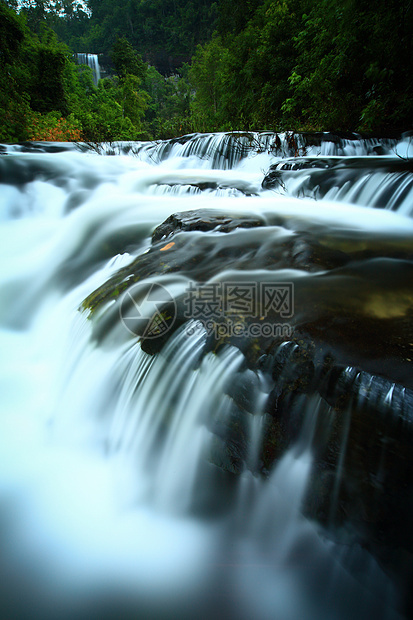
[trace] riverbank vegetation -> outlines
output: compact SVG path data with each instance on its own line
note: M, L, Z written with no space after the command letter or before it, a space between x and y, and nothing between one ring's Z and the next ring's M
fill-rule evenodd
M413 15L411 0L378 0L374 5L362 0L243 0L235 4L230 0L115 0L89 0L85 2L66 0L0 0L0 141L46 140L105 141L166 138L197 131L266 130L325 130L393 133L411 129L413 118L413 75L411 71ZM108 75L95 86L90 68L76 64L75 52L99 53L109 67Z

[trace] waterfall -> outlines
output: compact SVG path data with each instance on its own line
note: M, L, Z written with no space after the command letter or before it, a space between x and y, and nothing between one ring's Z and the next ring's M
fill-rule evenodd
M93 82L96 87L100 79L100 68L98 56L97 54L85 53L76 53L78 64L84 64L91 68L93 73Z
M403 619L412 613L410 586L413 411L412 350L412 182L410 137L381 141L354 136L240 133L193 135L174 140L103 145L0 145L0 479L1 559L0 608L4 618L199 618L308 620Z

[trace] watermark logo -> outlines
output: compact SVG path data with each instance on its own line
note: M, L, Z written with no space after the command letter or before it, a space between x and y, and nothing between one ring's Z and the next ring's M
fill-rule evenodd
M233 315L241 315L246 318L256 318L261 320L267 318L269 314L278 315L283 319L292 317L294 310L294 283L256 282L217 282L197 285L190 283L184 301L186 308L185 317L189 319L212 318L216 320L222 317L229 317Z
M214 335L217 340L236 337L237 338L275 338L288 339L292 337L292 326L287 323L272 322L268 321L247 323L229 320L216 322L212 320L198 320L189 322L185 329L185 333L189 336L199 332L205 332L209 335Z
M172 327L175 321L176 315L176 303L173 297L166 287L156 283L137 283L128 289L122 297L120 307L120 317L126 329L134 335L137 335L147 339L159 338L169 331Z
M190 283L178 302L183 305L183 317L188 323L186 331L188 335L199 329L204 329L209 334L214 333L217 338L230 337L290 337L291 328L285 320L292 317L294 312L294 284L290 282L245 282L226 281L200 284ZM155 283L136 283L126 291L121 301L120 310L121 320L129 332L144 338L157 338L164 335L174 325L177 313L177 302L165 286ZM281 322L276 322L278 316Z

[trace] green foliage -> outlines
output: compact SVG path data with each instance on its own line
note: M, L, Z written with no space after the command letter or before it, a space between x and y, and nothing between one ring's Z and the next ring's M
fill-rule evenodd
M138 130L142 130L142 120L144 116L150 96L144 91L139 88L141 81L135 75L127 74L123 79L119 81L119 85L117 91L117 97L119 97L122 108L122 113L124 117L128 117L132 123Z
M147 69L147 65L143 62L142 58L133 48L129 41L124 37L117 37L111 51L111 58L117 74L121 79L125 78L128 74L144 79Z
M29 102L29 94L25 91L24 84L30 75L28 69L22 62L24 54L23 48L26 35L26 29L24 20L18 16L4 3L0 1L0 140L7 141L18 139L23 140L27 138L25 116L30 111Z
M150 101L145 116L145 121L149 136L159 139L165 139L188 133L192 130L189 117L191 93L189 84L186 76L187 68L183 68L183 76L175 75L167 77L163 76L153 67L148 67L148 71L142 86L145 91L150 95Z
M225 129L232 125L238 129L351 130L382 132L407 129L412 126L413 110L413 77L410 60L413 56L413 6L410 0L380 0L373 4L364 0L251 0L235 5L227 0L220 0L218 25L220 37L216 37L197 51L192 60L190 77L195 96L192 106L192 123L199 130Z
M413 75L409 62L413 55L413 5L411 0L377 0L373 5L365 0L245 0L235 4L228 0L88 0L88 9L75 0L0 0L0 141L30 140L34 135L66 136L69 140L78 135L89 141L149 138L166 138L193 131L270 129L275 130L354 130L370 132L400 131L411 128L413 115ZM71 49L111 54L115 75L94 86L89 68L75 65Z
M82 128L82 135L84 140L93 142L138 139L144 130L143 119L147 103L147 94L137 88L138 78L129 75L125 80L111 79L107 78L100 81L97 89L93 85L91 75L88 70L82 70L77 89L72 95L71 102L71 107Z
M88 5L91 11L90 23L86 34L76 45L74 40L70 41L71 46L78 49L87 49L92 52L109 54L118 37L126 37L136 51L142 55L146 61L167 73L181 65L183 61L189 60L198 43L204 43L209 39L215 26L216 16L216 4L213 0L89 0Z
M0 66L3 67L8 64L12 63L15 57L19 52L22 41L24 37L24 30L22 22L14 12L6 7L4 3L0 1Z
M57 112L51 112L43 114L33 112L28 114L26 118L27 124L28 140L39 141L58 141L62 142L71 141L80 141L82 138L82 134L80 121L71 113L67 118L60 117Z
M198 49L192 60L190 75L191 82L196 94L192 109L192 121L198 130L208 127L225 130L233 128L247 130L255 128L266 129L278 129L281 122L281 109L290 91L288 79L296 61L296 52L293 39L298 32L301 23L300 10L304 6L304 2L297 0L267 2L248 2L246 11L241 13L239 9L234 7L233 21L227 20L232 29L230 37L227 33L212 39L210 43ZM226 1L219 5L225 9L224 16L229 16L230 7ZM224 28L221 14L220 29ZM247 15L251 16L247 22Z
M29 27L32 32L39 33L41 26L45 24L46 16L52 9L52 3L48 0L21 0L21 13L25 16Z
M226 115L225 101L227 89L228 73L230 58L229 50L224 46L220 36L216 35L204 47L199 46L193 58L191 67L189 71L189 79L195 90L195 95L191 104L192 121L196 131L211 131L221 129Z
M411 99L413 82L407 60L413 55L411 35L413 8L410 2L377 2L373 5L362 0L354 1L325 0L314 4L303 19L302 28L295 38L297 61L289 79L291 95L284 104L285 119L293 125L322 129L326 128L377 131L408 128L411 124L412 112L411 103L406 105L407 98Z
M47 41L44 39L39 43L35 42L30 46L29 51L32 69L30 77L30 90L31 108L35 111L46 113L54 110L59 111L66 116L69 112L68 105L64 85L64 77L66 65L69 61L68 53L65 49L58 45L54 39Z
M43 22L38 25L38 34L33 33L27 26L24 14L19 15L0 1L0 141L40 140L69 140L108 141L137 139L146 132L144 119L150 98L149 94L140 88L141 80L145 77L147 66L126 40L119 39L115 55L120 76L101 81L98 88L93 85L91 69L83 66L79 67L73 62L73 55L67 47L59 41L55 33ZM26 3L25 12L37 14L46 11L46 3Z
M240 2L234 3L233 0L220 0L219 5L217 24L217 31L223 39L231 38L242 32L245 28L250 20L254 17L255 12L261 3L259 0L244 0Z
M106 81L106 94L110 91L115 101L120 105L122 113L122 119L129 119L133 129L130 135L135 138L144 131L143 123L143 119L150 100L150 95L139 87L145 77L147 70L147 65L125 37L117 37L111 51L111 58L117 74L117 78Z
M87 141L95 142L136 139L136 131L130 119L124 116L122 107L104 87L100 86L97 93L89 98L88 105L79 111L79 119L82 125L84 138Z

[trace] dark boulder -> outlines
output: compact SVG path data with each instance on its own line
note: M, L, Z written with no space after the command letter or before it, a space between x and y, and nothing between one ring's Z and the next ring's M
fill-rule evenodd
M411 371L413 356L413 265L411 239L408 235L348 235L346 231L309 229L284 217L275 222L270 217L203 210L174 214L154 231L151 246L85 300L82 307L93 315L99 309L95 323L95 337L105 339L119 323L125 296L136 290L143 296L154 281L167 287L180 283L153 316L154 331L142 329L131 333L148 353L157 354L177 328L193 329L196 324L206 331L204 355L228 345L238 348L244 355L244 364L226 388L225 416L211 414L205 423L212 437L206 458L225 476L236 476L246 469L265 477L293 443L299 449L310 449L315 459L304 504L305 515L318 522L335 541L360 544L369 550L396 582L407 574L405 560L413 556L413 536L410 526L413 509L413 380ZM152 336L164 321L168 329ZM259 421L260 433L252 431Z
M260 227L265 225L265 220L256 216L247 214L236 216L225 213L205 209L203 210L189 211L172 215L155 229L152 235L152 244L169 238L178 232L189 231L197 231L208 232L212 231L221 232L230 232L239 228L251 228Z

